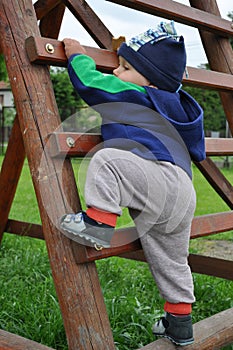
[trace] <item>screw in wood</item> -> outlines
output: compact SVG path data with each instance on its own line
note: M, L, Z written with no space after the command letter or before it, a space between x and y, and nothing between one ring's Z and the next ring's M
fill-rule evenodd
M71 137L67 137L66 142L69 147L72 148L75 146L75 140Z
M51 43L47 43L45 46L46 51L51 54L53 54L55 50L53 45Z

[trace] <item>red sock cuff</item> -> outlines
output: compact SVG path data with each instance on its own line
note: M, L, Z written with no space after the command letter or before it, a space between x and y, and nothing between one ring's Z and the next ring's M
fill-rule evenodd
M86 210L86 214L91 218L99 222L115 227L118 215L113 213L107 212L102 211L98 209L90 207Z
M187 315L191 313L192 311L192 304L184 303L179 303L175 304L167 302L166 302L164 306L164 311L168 312L172 314L183 315Z

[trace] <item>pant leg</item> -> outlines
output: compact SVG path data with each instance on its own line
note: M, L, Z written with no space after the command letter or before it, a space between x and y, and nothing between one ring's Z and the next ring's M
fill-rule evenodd
M171 303L185 302L190 303L194 302L192 276L187 261L191 222L195 207L195 193L190 179L182 169L166 162L152 162L141 158L129 152L115 149L104 149L96 153L92 159L88 170L85 189L86 205L121 215L121 207L128 207L136 225L137 230L141 240L143 249L153 275L162 296Z
M91 160L86 177L85 190L85 197L86 205L92 207L105 211L111 212L121 216L123 207L131 208L143 213L148 219L143 226L148 226L143 228L147 231L160 215L163 210L163 205L161 205L165 199L165 189L162 188L163 180L163 175L160 171L157 165L157 181L152 182L155 165L155 162L146 160L130 152L116 149L103 149L95 154ZM153 193L157 194L155 200L152 201ZM153 211L153 219L150 218ZM148 211L148 206L151 207Z
M153 276L163 298L170 303L192 303L195 301L192 275L188 263L189 245L191 224L195 209L196 203L196 195L191 181L184 171L177 167L173 167L175 172L165 168L164 172L167 182L167 196L166 205L162 214L155 225L145 234L141 236L141 241L143 249Z

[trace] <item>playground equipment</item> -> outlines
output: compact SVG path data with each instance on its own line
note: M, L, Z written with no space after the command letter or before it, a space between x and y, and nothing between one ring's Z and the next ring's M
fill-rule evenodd
M117 64L116 53L113 49L113 36L84 0L39 0L33 5L32 0L0 0L0 46L5 58L17 113L0 175L0 235L6 232L38 238L45 238L53 276L70 350L113 350L115 346L96 270L95 260L115 255L131 259L146 261L138 239L125 244L121 237L135 237L134 227L117 233L114 237L115 244L113 248L100 251L75 244L63 236L56 225L58 219L71 207L77 212L81 207L69 157L83 155L101 140L100 136L83 135L64 133L59 129L60 119L49 74L48 65L66 66L66 61L62 44L57 39L66 5L94 39L101 49L87 47L87 53L94 58L99 69L109 73ZM166 0L111 0L111 2L158 16L174 20L199 29L211 71L202 70L189 67L189 78L184 79L185 84L218 90L231 131L233 134L233 69L232 50L229 40L233 35L233 27L230 21L222 19L215 0L190 0L190 6L186 6L174 1ZM195 217L192 224L191 239L233 229L233 187L208 156L205 161L196 165L219 195L228 205L231 210L227 212ZM194 325L195 343L188 349L219 349L225 345L233 343L233 308ZM25 157L27 157L43 226L9 219L9 214ZM190 255L189 261L193 272L201 273L233 280L233 261L195 255ZM0 349L31 349L52 350L48 347L0 330ZM207 155L233 155L233 139L206 139ZM160 349L176 349L174 345L164 338L140 348L145 350ZM50 153L43 152L49 144ZM67 155L65 162L58 156ZM60 176L62 172L62 187ZM88 306L86 302L88 295Z

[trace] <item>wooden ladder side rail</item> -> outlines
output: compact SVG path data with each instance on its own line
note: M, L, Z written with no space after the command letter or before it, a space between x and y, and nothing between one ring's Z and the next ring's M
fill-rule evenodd
M65 67L67 66L67 59L65 55L63 43L60 41L50 38L32 37L28 37L25 44L28 55L31 62L37 64L44 64ZM183 83L189 85L210 89L228 91L233 91L233 76L231 75L203 69L188 67L189 74L189 78L183 77ZM84 46L88 55L94 59L99 70L105 73L112 73L113 69L118 66L118 60L116 52L87 46ZM46 44L51 44L54 50L52 53L46 50Z
M54 281L63 319L70 350L102 349L114 349L114 342L101 288L99 282L97 270L94 263L82 264L76 264L73 255L71 241L62 235L57 224L60 217L71 208L76 211L80 210L75 180L69 159L64 162L58 159L51 159L44 150L48 134L57 129L60 123L59 116L48 68L43 66L33 65L29 62L25 47L26 36L40 36L32 0L0 0L0 31L1 45L6 61L7 68L17 112L20 116L19 120L20 128L24 141L25 150L36 194L43 226L43 231L45 238ZM82 253L85 247L78 245L78 250ZM58 177L62 170L62 179ZM47 113L48 109L50 111L49 118Z
M198 168L202 173L207 180L214 189L230 208L233 209L233 186L228 180L222 173L215 163L211 159L207 157L205 160L199 163L195 163Z
M17 186L21 173L25 158L25 153L23 141L22 136L19 125L18 117L16 115L10 137L8 144L7 150L2 164L0 175L0 232L0 243L2 238L8 219L11 207L13 201Z
M210 13L199 10L172 0L158 0L154 1L150 0L107 0L107 1L128 7L142 12L169 19L194 27L211 32L224 37L228 36L229 37L233 37L233 30L232 23L229 21L221 18Z
M188 350L209 350L213 349L218 350L222 349L222 347L232 344L233 340L233 308L226 310L221 312L194 324L194 334L195 342L187 347ZM176 350L179 348L170 341L166 339L160 339L140 348L140 350Z
M230 41L223 37L215 35L212 33L200 30L200 34L202 41L209 63L211 69L217 71L227 73L233 75L232 47ZM232 134L233 136L233 95L232 93L220 91L220 96L225 113ZM190 5L196 8L200 9L209 13L216 16L220 16L220 13L217 4L215 0L209 1L190 0Z
M3 350L24 350L28 349L35 350L56 350L54 349L49 347L38 343L32 340L30 340L15 334L1 330L0 331L0 349Z
M40 30L41 36L46 37L57 39L58 38L62 22L65 11L66 6L62 3L58 3L56 7L55 7L47 14L41 18L39 26ZM51 23L53 23L52 27Z
M112 40L113 36L106 26L104 24L88 4L85 0L80 1L74 0L63 0L63 1L67 7L72 13L75 17L82 25L95 41L100 48L112 50Z
M41 20L41 19L49 14L49 12L53 10L58 5L63 1L61 0L39 0L35 2L34 7L36 13L37 19L37 20Z
M49 347L38 343L34 341L30 340L18 335L2 330L0 330L0 349L3 350L56 350L54 349Z

